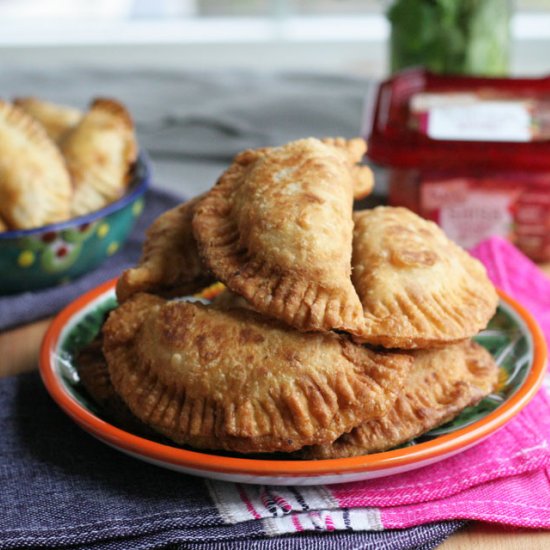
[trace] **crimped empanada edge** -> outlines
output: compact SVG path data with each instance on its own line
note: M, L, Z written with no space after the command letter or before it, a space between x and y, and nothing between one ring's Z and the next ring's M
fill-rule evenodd
M191 224L196 204L201 200L202 196L198 196L169 210L159 216L147 229L141 257L138 264L124 271L117 281L116 293L120 304L138 292L146 292L168 297L184 296L195 293L215 282L213 277L202 263L198 250L198 246L193 234ZM177 281L171 281L167 282L156 276L151 276L151 271L148 267L148 257L154 255L154 247L147 249L148 242L155 239L155 235L160 229L155 225L162 217L170 214L182 216L188 225L188 234L183 236L180 249L181 256L177 259L189 268L182 270L181 276Z
M22 133L41 153L46 162L53 164L55 172L59 178L54 185L50 185L48 189L48 195L54 199L50 201L42 201L40 205L42 213L38 222L23 226L4 209L3 216L11 226L17 229L34 227L42 225L67 220L70 214L70 203L72 190L70 175L64 158L55 144L41 125L21 108L0 99L0 117L6 121L6 126L12 126Z
M456 291L451 300L449 295L438 292L431 293L426 303L415 301L409 296L394 295L394 300L389 306L389 315L383 318L379 318L365 314L365 321L359 331L351 331L355 342L379 345L389 348L412 349L421 349L444 346L472 337L485 328L496 311L497 301L490 297L480 289L465 286ZM467 303L478 303L476 316L476 307L459 309L451 306L455 301L460 304Z
M462 342L462 351L466 365L472 360L480 363L473 372L469 366L465 366L469 374L465 376L449 380L445 372L428 370L424 373L423 384L415 387L413 391L404 388L387 414L377 419L370 420L347 433L330 445L317 445L305 448L300 451L300 457L307 459L322 459L341 458L382 452L404 443L451 420L467 407L476 405L494 389L498 380L498 367L487 350L472 340ZM433 387L434 383L439 391L438 395L426 393L426 387ZM412 422L409 430L400 432L407 421Z
M340 296L335 289L326 289L314 281L284 271L264 258L251 256L242 244L237 225L231 218L231 198L234 188L233 180L225 181L223 175L221 180L202 200L197 206L193 220L193 231L199 247L199 252L204 262L219 279L223 283L234 292L242 296L255 308L265 314L277 318L301 331L338 329L346 331L355 328L362 323L362 314L359 302L350 280L350 288L356 301L348 298L343 290Z
M394 292L389 303L383 303L383 314L372 314L375 305L380 309L380 304L374 304L363 296L365 284L352 271L352 280L362 302L366 321L359 329L350 331L356 342L382 346L390 348L417 349L440 347L472 337L486 327L496 310L498 303L498 296L482 264L453 242L449 240L448 245L459 258L465 274L461 286L432 290L423 286L421 295L412 290L404 288ZM361 214L368 216L373 210L367 210L354 213L355 231L363 225ZM354 231L354 253L352 257L352 265L356 265L355 255L362 245L356 242L357 238ZM362 229L367 232L368 227Z
M411 357L386 353L372 358L368 350L363 350L339 337L342 343L342 358L357 369L356 375L335 376L333 380L318 380L306 377L294 380L292 384L285 382L261 401L250 399L224 404L206 396L190 397L183 388L170 387L162 381L151 365L141 363L131 343L141 329L139 319L120 339L103 346L112 382L117 392L130 409L139 419L178 443L208 449L222 449L240 452L258 452L293 451L312 443L330 442L366 418L384 414L393 401L388 394L396 398ZM372 370L385 369L380 382L372 377ZM106 342L112 337L108 320L105 331ZM364 406L369 397L376 400L368 407ZM120 307L136 307L131 301ZM141 323L145 322L146 314L141 311ZM384 362L375 363L376 357Z

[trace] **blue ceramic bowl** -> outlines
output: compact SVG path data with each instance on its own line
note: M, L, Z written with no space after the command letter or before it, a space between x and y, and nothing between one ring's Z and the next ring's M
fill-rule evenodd
M133 177L127 192L123 197L101 209L67 221L31 229L0 232L0 295L12 294L40 289L65 283L96 268L104 261L117 252L128 236L136 220L142 212L144 204L144 194L150 183L150 170L149 163L145 155L141 154L137 161Z

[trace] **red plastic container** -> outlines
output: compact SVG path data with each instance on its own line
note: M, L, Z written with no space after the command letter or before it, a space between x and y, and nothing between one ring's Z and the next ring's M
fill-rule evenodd
M502 235L511 239L532 258L538 261L550 261L550 77L538 79L519 79L439 76L420 69L401 72L381 84L378 91L370 135L368 156L375 162L389 168L389 202L393 205L401 205L439 223L449 236L466 248L491 235Z

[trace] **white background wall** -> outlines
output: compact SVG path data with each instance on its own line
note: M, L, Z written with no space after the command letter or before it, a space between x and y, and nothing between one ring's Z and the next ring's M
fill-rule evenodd
M0 69L7 65L29 66L84 65L125 66L145 66L212 69L222 67L324 71L331 71L380 77L386 74L388 25L383 15L374 14L360 17L290 17L283 20L240 18L162 21L90 21L84 22L24 20L15 23L0 20ZM511 27L512 41L511 72L517 75L533 75L550 74L550 14L515 14Z

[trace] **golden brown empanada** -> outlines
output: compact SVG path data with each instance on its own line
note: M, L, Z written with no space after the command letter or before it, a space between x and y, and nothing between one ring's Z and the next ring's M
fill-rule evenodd
M146 292L168 296L193 294L213 281L206 268L202 265L192 231L191 224L195 207L201 196L192 200L182 204L164 213L156 219L147 231L141 258L139 264L123 273L117 283L117 299L121 303L137 292Z
M355 456L379 452L393 448L430 430L450 420L465 408L476 404L493 390L497 382L498 368L489 352L479 345L470 340L443 348L431 350L420 350L414 353L415 360L402 392L397 399L395 404L385 416L365 422L348 433L343 435L332 444L311 446L301 451L302 458L325 459Z
M197 303L178 301L166 302L160 298L146 294L136 294L111 313L103 328L104 342L103 350L108 363L111 380L117 392L139 419L176 442L200 448L223 449L244 452L292 451L315 442L329 442L363 421L384 414L393 403L402 386L404 377L412 362L410 355L374 352L350 342L346 337L332 333L300 333L275 321L266 319L247 309L220 310Z
M110 379L108 368L102 350L102 338L99 336L79 351L75 358L75 363L81 384L99 407L102 413L112 420L120 427L142 436L152 436L155 432L136 418L115 391Z
M0 217L0 232L3 232L8 230L8 227L4 220Z
M482 264L450 240L436 224L421 218L405 208L378 207L354 213L355 227L354 231L352 280L363 305L365 321L360 331L352 331L360 341L392 348L430 348L469 338L485 327L495 311L498 301L498 296Z
M0 214L13 229L28 229L64 220L69 217L72 190L69 175L62 156L43 128L33 119L19 108L0 100Z
M68 106L56 104L33 97L23 97L14 99L14 103L42 125L51 139L58 142L67 131L78 124L82 117L82 111Z
M367 166L358 164L363 158L367 149L367 145L364 139L360 138L355 138L348 140L341 137L335 138L323 138L321 141L326 144L337 148L343 151L347 154L349 162L352 165L350 169L353 173L354 189L354 198L358 200L364 198L370 194L374 186L374 176L372 170Z
M137 147L132 119L123 105L111 99L96 99L78 125L65 135L61 142L61 149L65 157L74 187L74 194L71 209L75 217L103 207L123 195L129 181L132 168L137 156Z
M193 228L204 261L216 276L233 291L243 296L257 311L279 319L301 330L350 329L362 321L361 305L350 279L352 230L353 174L348 155L343 149L324 144L319 140L310 137L276 148L246 151L238 155L216 185L196 207Z

